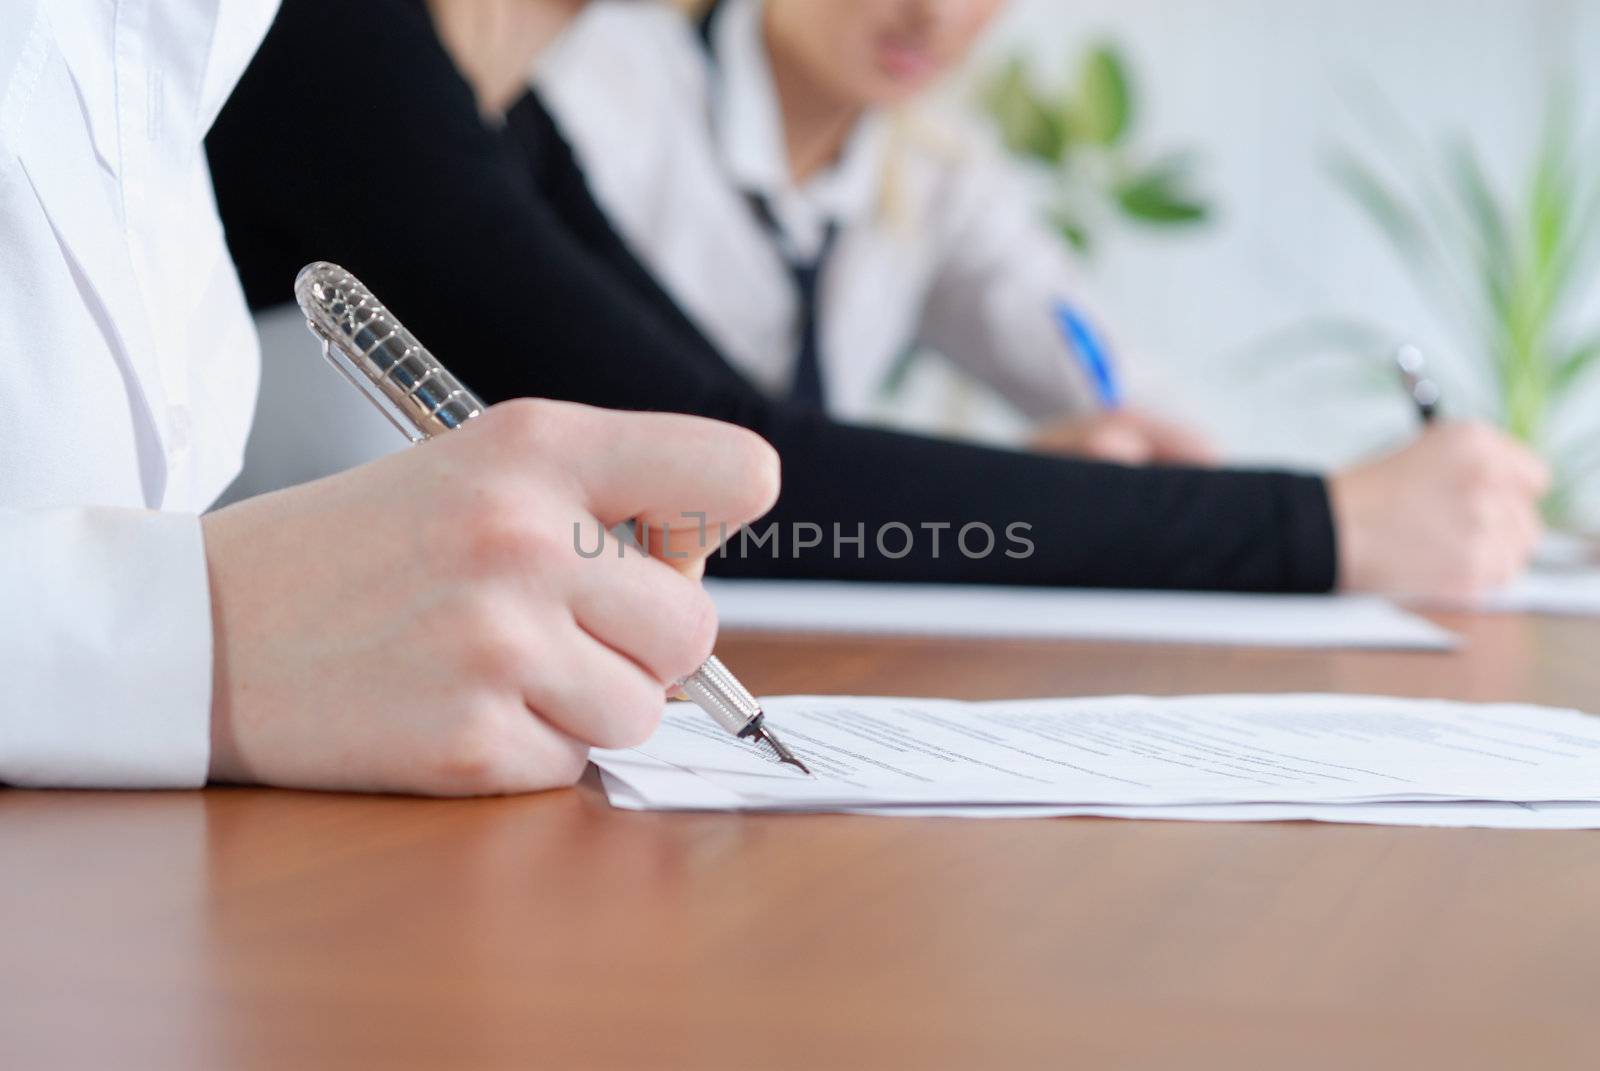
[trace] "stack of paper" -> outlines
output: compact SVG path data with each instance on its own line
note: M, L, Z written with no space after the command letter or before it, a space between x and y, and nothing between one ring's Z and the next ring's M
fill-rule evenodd
M844 582L711 580L706 585L716 602L722 627L732 629L1038 638L1106 639L1112 641L1298 647L1449 649L1458 639L1446 630L1374 596L1262 595Z
M960 817L1028 817L1081 814L1191 820L1314 820L1399 824L1492 826L1512 828L1600 828L1600 719L1566 709L1332 695L1243 695L1175 698L1127 697L970 703L928 699L787 697L763 701L774 730L813 768L812 778L772 761L755 745L729 738L692 706L673 704L654 738L638 750L595 752L613 804L639 809L809 811Z

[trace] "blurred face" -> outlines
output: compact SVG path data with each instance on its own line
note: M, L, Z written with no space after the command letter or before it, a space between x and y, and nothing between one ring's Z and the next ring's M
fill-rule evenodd
M766 27L768 46L805 69L811 80L836 100L862 107L893 105L915 95L962 60L1005 0L767 0Z

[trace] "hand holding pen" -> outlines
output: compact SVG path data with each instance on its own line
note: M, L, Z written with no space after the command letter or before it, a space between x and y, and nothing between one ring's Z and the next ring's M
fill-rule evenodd
M631 551L623 558L587 559L574 552L574 524L589 532L633 518L676 520L683 510L704 511L713 531L726 520L729 532L768 509L777 491L777 465L772 449L744 429L674 414L628 414L548 401L511 402L470 418L447 380L428 406L461 427L424 444L326 479L239 503L202 518L215 636L211 777L215 780L304 788L456 795L523 792L569 784L582 772L590 746L628 746L642 741L660 720L667 686L703 665L715 635L714 609L701 585L660 560ZM349 391L321 367L306 367L306 394ZM691 537L680 542L685 567L711 551Z
M301 270L293 289L312 333L322 340L324 357L415 443L459 429L482 415L485 406L439 362L359 280L337 265L319 261ZM763 749L772 759L809 774L807 767L785 746L766 722L764 712L750 693L708 650L694 669L669 677L669 684L695 702L724 730ZM714 549L706 533L737 530L724 515L696 508L689 487L676 488L677 510L642 509L636 513L621 509L623 500L597 504L609 513L594 516L597 532L628 524L645 537L644 544L662 552L660 563L678 559L697 577L705 554ZM701 527L692 543L703 552L698 557L651 538L652 531L669 533L673 522L695 516ZM611 461L615 477L642 490L654 485L661 494L653 464L639 457L620 469ZM604 436L591 441L597 455L609 455L612 444ZM715 619L703 592L689 604L701 607L700 615ZM577 544L583 518L575 522L572 555L583 559ZM710 472L726 458L703 457ZM744 481L726 473L723 478L736 485ZM649 620L641 626L646 632L658 626ZM728 428L726 434L751 436Z
M1191 430L1128 405L1122 382L1110 347L1088 318L1065 302L1057 302L1052 313L1059 336L1095 397L1097 411L1089 415L1075 415L1048 424L1030 439L1029 446L1036 451L1132 465L1153 464L1212 465L1219 459L1210 443Z
M1329 500L1336 523L1340 586L1345 588L1430 597L1471 598L1509 583L1524 570L1543 531L1537 504L1549 485L1549 470L1533 452L1485 423L1439 421L1442 393L1419 347L1405 344L1392 355L1397 374L1424 430L1415 440L1385 456L1342 471L1328 481Z

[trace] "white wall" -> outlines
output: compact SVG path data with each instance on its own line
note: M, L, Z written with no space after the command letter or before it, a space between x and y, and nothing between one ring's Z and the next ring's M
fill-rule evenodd
M1458 351L1453 335L1418 297L1379 239L1327 177L1328 151L1360 136L1356 89L1373 85L1430 139L1469 130L1502 180L1519 180L1553 71L1577 71L1592 103L1600 97L1600 4L1589 0L1017 0L985 46L980 65L1022 46L1049 69L1101 36L1121 42L1137 71L1143 107L1139 140L1154 146L1193 145L1203 152L1205 183L1221 207L1217 221L1189 237L1120 232L1092 269L1119 321L1117 329L1163 368L1166 400L1205 423L1240 457L1327 464L1406 432L1409 414L1397 395L1336 390L1335 364L1309 364L1304 354L1263 361L1259 378L1241 382L1226 359L1278 328L1321 314L1356 314L1413 336L1441 356Z

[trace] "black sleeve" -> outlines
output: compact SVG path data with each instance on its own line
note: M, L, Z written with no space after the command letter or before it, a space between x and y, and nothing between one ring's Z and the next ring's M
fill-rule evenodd
M782 456L784 488L777 508L755 528L778 525L771 542L739 544L712 569L730 575L1273 591L1323 591L1334 582L1333 529L1324 485L1317 478L1283 473L1121 467L1049 458L840 424L815 411L768 399L731 368L670 303L606 225L543 110L530 98L514 108L504 129L484 122L417 0L285 0L277 22L207 141L219 203L246 290L257 307L284 301L298 267L317 258L338 261L363 279L457 374L490 401L533 394L625 409L686 411L738 423L766 436ZM982 551L993 532L994 551L970 558L956 538L969 525L967 551ZM796 553L796 540L810 542L820 530L821 546Z

